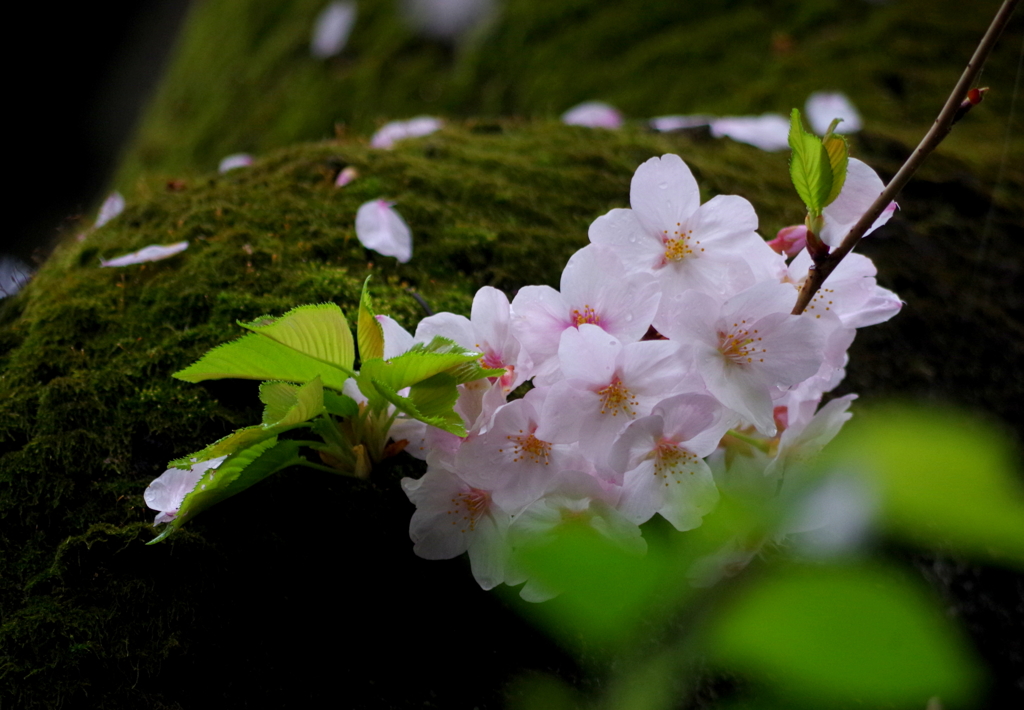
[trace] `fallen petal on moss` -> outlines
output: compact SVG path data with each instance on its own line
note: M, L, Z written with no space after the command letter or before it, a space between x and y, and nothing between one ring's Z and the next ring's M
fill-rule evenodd
M357 212L355 223L356 236L363 246L386 256L394 256L402 263L407 263L412 257L412 237L408 227L389 202L382 200L373 200L362 205Z
M188 246L187 240L167 245L151 245L137 251L109 260L101 260L101 267L120 267L165 259L184 251Z

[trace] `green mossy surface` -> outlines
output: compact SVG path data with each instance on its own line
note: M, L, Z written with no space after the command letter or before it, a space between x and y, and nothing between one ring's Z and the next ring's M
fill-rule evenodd
M191 386L169 375L241 331L233 322L311 302L333 301L352 314L362 280L370 273L379 307L410 328L424 315L410 288L436 309L467 313L474 289L490 283L509 292L535 282L556 285L567 256L587 242L586 227L598 215L626 204L634 167L653 155L677 152L692 166L706 199L718 193L744 195L754 203L766 235L801 217L784 156L705 136L582 129L551 122L474 122L380 152L353 141L302 145L272 153L250 168L199 178L143 196L110 224L60 248L22 293L0 303L0 601L3 611L3 693L18 707L156 707L202 707L216 699L226 706L296 707L332 699L340 683L369 707L463 706L469 698L493 708L506 681L527 667L574 677L575 667L492 596L478 591L461 562L425 562L414 557L406 534L410 509L396 479L421 469L413 460L394 460L366 483L305 470L289 470L198 517L168 543L145 548L152 534L141 492L169 461L259 417L255 383L232 381ZM1012 418L1024 381L1016 365L1024 356L1019 315L1020 256L1010 245L1024 216L1018 184L996 192L952 158L937 156L906 193L900 215L865 247L879 262L882 281L907 299L908 308L889 324L864 330L854 347L846 388L872 397L894 394L950 399ZM353 235L357 205L378 197L393 199L414 233L414 257L406 266L363 250ZM168 260L118 269L99 267L99 261L150 244L189 239L189 250ZM907 148L883 136L867 134L856 139L854 152L886 171ZM479 618L495 632L474 646L459 636ZM196 678L212 664L223 679L213 700ZM332 186L337 172L351 164L362 176L343 190ZM409 683L392 684L397 653ZM472 680L452 676L450 665L468 666ZM369 617L379 625L368 632L357 620Z
M552 118L583 100L609 101L636 122L667 114L741 115L774 112L786 115L816 90L838 90L847 93L863 114L867 128L913 143L928 129L1000 3L995 0L965 5L959 0L902 0L882 3L827 0L731 0L718 3L671 0L506 0L496 18L452 45L416 36L402 21L397 0L359 0L357 20L343 53L324 62L309 56L310 29L327 0L204 0L196 3L173 64L118 178L120 188L130 190L141 175L177 177L212 170L224 155L242 151L261 153L296 142L331 138L337 125L366 138L382 121L415 116ZM1013 103L1013 86L1024 21L1018 12L985 68L981 81L994 87L973 129L982 141L952 137L945 149L978 169L994 166L1006 148L1004 131ZM1020 131L1009 134L1015 151L1024 151Z

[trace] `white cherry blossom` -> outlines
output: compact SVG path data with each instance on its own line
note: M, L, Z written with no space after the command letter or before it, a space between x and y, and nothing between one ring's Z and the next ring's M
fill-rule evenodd
M611 248L629 269L654 274L664 295L662 305L672 297L692 288L721 295L731 295L777 273L782 260L757 233L758 220L750 203L739 196L719 195L702 205L698 186L688 167L677 155L668 154L647 161L637 169L631 182L630 197L631 209L614 209L594 222L588 231L591 242Z
M609 455L610 467L625 474L622 495L617 509L637 524L645 522L658 512L678 530L683 531L698 527L703 517L713 509L719 497L711 472L703 458L714 451L723 435L736 421L711 397L699 394L682 394L665 400L655 407L651 415L632 422L618 438Z
M626 274L622 263L612 251L603 247L592 245L579 250L571 257L561 276L560 292L546 286L524 286L512 301L512 331L533 362L539 385L551 384L557 377L557 354L563 331L586 324L597 326L624 343L637 341L644 336L657 310L660 299L656 283L650 275L642 273Z
M679 345L663 340L623 343L595 325L584 324L563 333L558 353L559 363L564 378L552 386L545 401L537 436L545 441L560 443L577 442L594 459L605 456L617 436L633 419L648 415L659 400L700 382L686 376L678 356Z
M491 491L469 482L445 468L432 467L419 479L403 478L402 488L416 508L410 523L410 536L414 544L414 553L426 559L450 559L468 551L473 575L482 588L489 589L505 581L505 565L509 550L506 538L510 515L492 501Z
M777 282L763 282L723 302L697 291L687 291L662 310L654 324L659 332L680 343L689 352L709 392L723 404L754 424L765 435L774 436L776 429L772 416L773 408L771 394L774 387L795 385L818 371L824 359L823 353L827 332L812 318L789 315L794 300L791 287Z

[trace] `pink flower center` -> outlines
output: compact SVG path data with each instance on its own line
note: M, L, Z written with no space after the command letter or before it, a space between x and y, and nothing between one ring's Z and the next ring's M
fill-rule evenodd
M458 494L451 499L452 509L447 511L452 525L461 526L461 533L472 532L475 528L475 523L490 509L491 495L489 491L473 488Z
M704 252L704 248L699 246L701 242L692 238L692 230L682 230L680 223L677 223L677 229L673 231L670 237L668 230L663 230L663 235L662 239L665 246L664 257L666 261L680 261L696 253Z
M520 429L518 435L507 435L506 439L512 443L514 456L513 463L527 461L531 463L549 465L549 456L551 452L552 444L536 438L533 432L525 433ZM499 453L504 453L504 449L499 449Z
M631 418L635 416L634 407L638 407L638 402L632 392L616 377L609 385L596 392L601 398L602 407L601 414L606 414L610 412L612 416L617 416L620 411L626 416Z
M670 486L671 475L678 472L682 469L689 469L689 473L693 475L694 471L691 465L697 462L698 457L686 449L681 447L673 440L662 438L652 453L655 459L654 470L654 475L662 479L666 487ZM677 476L674 482L681 483Z
M760 344L762 340L757 329L751 330L743 327L747 320L743 320L738 323L734 323L731 330L726 332L718 331L719 344L718 349L727 361L737 364L752 364L756 358L760 363L765 360L760 356L767 351Z
M596 325L600 325L600 318L594 309L590 305L585 305L582 312L578 309L574 309L572 312L572 325L577 327L584 323Z

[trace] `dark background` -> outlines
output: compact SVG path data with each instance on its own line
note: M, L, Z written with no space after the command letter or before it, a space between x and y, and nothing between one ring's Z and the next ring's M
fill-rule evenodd
M101 3L21 3L18 20L8 25L14 36L8 61L8 105L15 115L8 138L10 186L8 218L12 219L0 244L0 254L11 253L35 268L44 259L67 219L94 209L100 201L146 101L155 86L190 3L186 0L112 0Z

